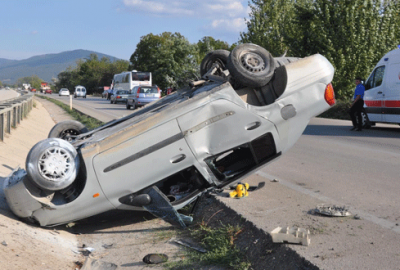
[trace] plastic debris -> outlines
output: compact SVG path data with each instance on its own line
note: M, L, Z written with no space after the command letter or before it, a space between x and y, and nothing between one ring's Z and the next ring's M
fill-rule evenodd
M229 193L229 197L232 198L238 198L247 197L248 195L249 184L248 183L242 184L243 183L238 183L236 187L235 186L235 190Z
M8 245L4 240L1 244L4 246L7 246Z
M180 240L176 239L173 239L175 240L171 240L176 243L187 247L203 253L206 253L207 251L206 249L199 247L195 246L192 244L185 241Z
M346 207L341 207L333 205L333 206L318 205L316 209L315 208L315 213L316 213L327 216L340 217L350 216L352 215L348 210Z
M273 241L275 243L283 243L285 242L290 243L301 244L307 247L310 243L310 231L302 228L292 227L281 228L283 227L277 227L270 233Z
M147 264L157 264L167 262L168 258L169 257L165 254L148 254L143 258L143 262L145 262Z

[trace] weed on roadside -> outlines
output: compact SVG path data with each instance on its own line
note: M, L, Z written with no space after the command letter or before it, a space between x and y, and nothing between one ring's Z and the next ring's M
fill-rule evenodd
M75 119L83 124L90 130L91 130L100 126L104 124L103 122L89 116L83 114L79 112L74 109L71 110L68 105L65 104L60 101L50 98L42 96L36 96L45 99L57 105L63 109Z
M235 241L237 237L242 231L241 227L237 226L225 225L221 222L221 226L217 228L211 228L204 222L199 224L184 231L182 231L180 236L184 236L192 239L205 249L208 251L205 254L186 247L180 261L170 262L165 265L166 269L198 269L198 265L207 266L218 266L224 269L232 269L243 270L250 269L251 265L240 251L235 245Z

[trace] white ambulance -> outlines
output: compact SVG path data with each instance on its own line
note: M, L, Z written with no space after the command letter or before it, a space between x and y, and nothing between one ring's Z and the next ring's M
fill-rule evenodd
M364 120L369 120L370 124L373 125L377 122L392 123L396 123L400 124L400 44L399 48L388 52L377 64L365 83L364 107L368 118Z

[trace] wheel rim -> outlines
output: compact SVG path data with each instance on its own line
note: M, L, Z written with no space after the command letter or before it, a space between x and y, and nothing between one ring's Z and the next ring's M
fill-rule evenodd
M362 126L364 127L367 123L367 117L365 113L363 112L361 113L362 119Z
M266 64L263 58L259 55L255 53L251 52L247 52L241 56L241 62L243 67L247 70L253 73L257 73L262 71L265 69L266 65Z
M69 142L71 142L75 137L76 136L80 134L80 132L78 130L74 129L67 129L63 131L62 131L59 137L60 138Z
M61 181L70 175L74 167L75 162L73 156L66 150L60 147L55 146L47 149L43 152L38 162L39 173L46 179L52 181L60 182Z

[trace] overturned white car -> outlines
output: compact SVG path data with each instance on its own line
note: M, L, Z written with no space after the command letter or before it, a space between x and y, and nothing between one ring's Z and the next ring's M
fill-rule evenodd
M49 134L49 138L38 143L31 149L26 161L26 171L18 168L5 180L4 189L8 205L17 216L38 223L42 226L56 225L84 218L113 209L147 210L173 224L184 227L188 219L176 211L197 199L201 194L216 188L221 188L241 180L276 159L297 141L311 118L330 108L336 101L331 83L335 71L327 59L318 54L304 58L273 58L265 49L253 44L241 44L231 52L221 50L213 51L206 56L201 65L202 79L191 83L189 87L178 91L146 106L126 117L112 121L89 132L79 122L69 121L57 124Z

